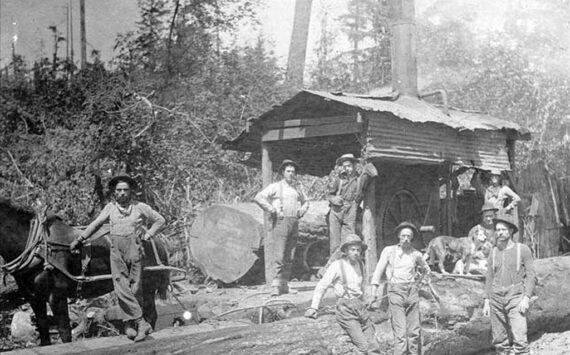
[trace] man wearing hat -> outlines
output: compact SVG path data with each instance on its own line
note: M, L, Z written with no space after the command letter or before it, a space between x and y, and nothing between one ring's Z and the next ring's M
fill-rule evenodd
M110 260L115 293L118 299L119 305L125 316L124 321L129 323L134 321L137 327L137 333L133 341L142 341L152 330L151 325L144 320L142 312L143 299L142 284L142 271L143 273L141 239L146 240L155 235L164 224L165 220L160 214L144 203L134 200L133 191L136 187L136 181L127 175L120 175L111 179L109 183L109 191L113 192L114 199L106 205L99 215L70 246L72 252L83 243L99 228L106 222L110 222L110 237L111 241ZM151 225L147 232L141 228L142 224Z
M494 205L493 203L487 201L483 205L480 212L481 218L481 222L470 229L468 236L477 246L486 241L490 242L493 246L495 243L495 237L493 220L498 209Z
M409 222L402 222L395 229L395 233L398 237L399 244L385 247L382 252L371 281L373 298L377 299L380 280L385 273L388 288L387 293L391 317L391 324L395 342L394 347L394 354L421 354L421 338L419 296L419 283L429 272L429 267L419 251L415 250L411 243L412 239L418 236L419 232L416 226ZM422 275L417 280L417 274Z
M298 164L291 160L285 159L278 170L283 177L282 180L271 184L257 194L254 200L262 209L270 214L270 225L267 237L265 241L265 253L266 263L272 263L274 274L272 282L272 295L279 295L288 292L288 282L291 272L293 258L298 236L298 220L308 211L308 200L296 180L296 175Z
M330 254L332 255L341 243L341 235L355 234L355 228L357 207L359 203L359 186L358 177L354 166L357 161L353 154L345 154L336 160L336 166L341 168L338 175L328 186L328 199L330 204L329 223L329 230Z
M536 280L532 254L530 248L524 244L512 242L512 235L517 232L518 228L511 215L504 213L499 213L494 219L494 223L496 235L496 245L491 252L488 259L488 265L485 288L485 295L483 314L491 317L493 344L498 354L510 354L512 349L515 354L530 354L527 336L527 325L526 314L529 308L529 303L534 291Z
M364 267L361 258L362 253L367 247L356 234L350 234L345 239L340 248L344 256L332 263L328 268L316 287L313 296L311 306L305 313L305 317L316 319L320 302L327 289L332 286L337 299L336 310L336 320L349 337L357 349L357 354L379 354L379 346L376 339L374 326L367 310L367 304L363 301L364 291Z

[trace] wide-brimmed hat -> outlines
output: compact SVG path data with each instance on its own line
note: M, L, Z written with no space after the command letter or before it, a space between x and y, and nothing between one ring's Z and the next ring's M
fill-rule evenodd
M357 157L356 159L352 153L347 153L349 154L344 154L336 160L336 165L338 166L342 165L345 161L349 161L353 163L355 163L358 161Z
M342 252L346 252L346 250L350 245L354 245L356 244L361 246L362 252L363 252L367 249L367 245L363 242L359 236L355 234L350 234L348 235L347 235L344 241L341 245L340 249Z
M500 176L502 175L502 171L499 169L493 168L489 171L490 175L496 175Z
M480 213L482 213L486 211L490 211L492 210L496 212L498 209L492 202L488 201L486 201L483 205L480 211Z
M114 191L116 186L119 182L124 182L128 183L131 190L135 190L137 188L137 184L135 180L129 176L125 174L120 174L116 176L115 176L109 181L108 186L108 187L110 191Z
M518 223L514 218L512 215L504 213L498 213L493 220L493 224L495 227L497 223L501 222L506 224L513 228L513 234L517 232L518 232L519 228L518 227Z
M413 236L414 238L419 235L419 231L417 227L412 223L408 221L405 221L401 223L394 229L395 236L396 235L397 237L400 231L401 230L405 228L410 228L413 232L414 235Z
M294 166L297 173L299 169L299 164L292 160L288 159L284 159L279 167L278 172L281 173L285 167L285 166L290 165Z

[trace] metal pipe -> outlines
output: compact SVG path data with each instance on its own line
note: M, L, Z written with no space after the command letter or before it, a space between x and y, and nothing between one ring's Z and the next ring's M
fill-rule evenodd
M449 109L448 94L446 90L444 89L439 89L437 90L436 90L425 93L420 94L420 98L423 99L423 98L438 95L442 96L441 97L444 108L444 113L449 116Z

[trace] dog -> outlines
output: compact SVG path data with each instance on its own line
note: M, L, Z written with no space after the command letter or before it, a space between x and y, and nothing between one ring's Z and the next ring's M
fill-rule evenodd
M444 266L444 262L446 261L446 257L451 256L456 260L454 261L461 260L464 266L463 270L463 274L469 273L470 266L477 249L473 240L468 237L459 238L448 236L438 236L430 241L424 255L424 258L428 263L433 265L437 261L441 273L448 274Z

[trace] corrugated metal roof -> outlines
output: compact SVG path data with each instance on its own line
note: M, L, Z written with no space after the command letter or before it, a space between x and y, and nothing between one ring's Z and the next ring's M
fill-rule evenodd
M423 100L416 98L404 95L395 96L395 99L383 97L381 98L374 98L370 96L366 96L306 90L304 91L308 93L319 96L325 99L342 103L351 106L355 106L367 111L389 112L400 118L409 120L413 122L424 123L430 122L443 124L457 130L512 130L517 131L520 139L528 139L528 132L515 123L500 119L480 113L469 112L453 109L449 110L449 115L446 115L442 110Z
M430 122L418 127L418 125L406 120L394 120L392 114L382 113L370 113L369 121L366 152L369 158L387 159L428 164L440 164L446 161L461 166L472 166L488 170L511 170L506 145L506 137L504 133L497 131L460 131L447 127L440 127Z
M307 90L303 90L288 100L249 122L248 128L232 141L225 141L223 148L252 153L259 158L261 147L261 136L268 129L266 123L274 123L294 119L308 119L340 115L356 115L360 113L369 118L367 132L367 152L381 159L392 159L400 162L437 163L442 161L483 167L496 166L505 170L509 169L508 157L505 150L506 140L515 139L521 140L530 139L530 133L515 123L479 113L450 109L448 115L441 109L421 99L394 93L385 93L377 96L335 93ZM274 159L278 160L283 157L305 160L308 173L320 175L326 170L320 166L334 166L334 162L340 151L334 151L327 145L322 145L320 138L335 142L335 147L343 147L343 151L351 147L350 152L356 152L364 146L353 147L354 135L344 135L272 141ZM313 143L315 151L321 151L314 157L306 154L307 149L299 149L300 142ZM402 125L406 126L403 132L394 132L395 127ZM383 116L384 112L388 120L375 121Z

